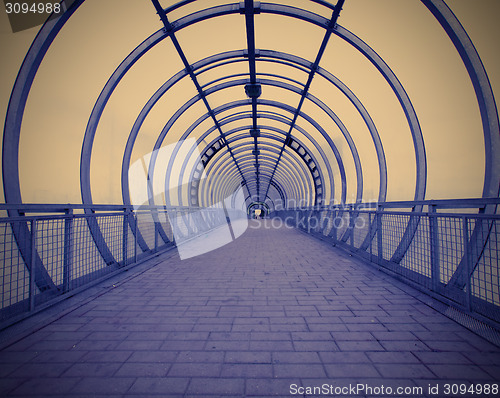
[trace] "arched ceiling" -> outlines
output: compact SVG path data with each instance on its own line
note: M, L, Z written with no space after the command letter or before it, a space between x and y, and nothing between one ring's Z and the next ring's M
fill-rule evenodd
M498 115L489 78L470 37L446 3L440 0L398 2L298 0L264 2L219 0L149 1L74 1L66 2L66 13L47 22L36 36L12 88L4 130L2 167L5 199L8 203L37 202L73 202L213 206L243 186L248 203L262 203L269 207L370 201L403 200L473 196L498 196L500 172ZM486 51L489 66L498 62Z

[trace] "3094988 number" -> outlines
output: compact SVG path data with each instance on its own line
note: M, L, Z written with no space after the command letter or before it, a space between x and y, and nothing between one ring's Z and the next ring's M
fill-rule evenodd
M497 384L444 384L444 394L449 395L466 395L464 394L482 396L489 395L493 395L497 396L499 392L499 385Z
M7 14L43 14L60 13L61 9L61 5L58 3L45 3L43 2L31 4L25 3L20 3L16 2L12 3L8 2L10 3L5 3L6 11Z

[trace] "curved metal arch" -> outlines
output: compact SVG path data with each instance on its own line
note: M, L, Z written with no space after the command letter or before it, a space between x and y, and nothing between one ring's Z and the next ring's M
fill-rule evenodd
M279 200L281 201L282 205L286 203L287 199L281 187L275 182L277 181L270 181L271 187L276 190L279 196ZM269 199L272 205L271 207L274 209L276 208L276 204L275 203L276 197L275 197L275 201L268 192L268 195L266 196L266 200ZM250 196L245 197L245 201L250 198L251 200Z
M259 82L261 83L262 76L268 80L273 81L281 81L281 80L289 82L289 84L304 88L305 85L301 82L297 80L288 77L270 73L261 72L256 74L260 77ZM232 79L231 81L238 80L235 78L248 78L249 73L237 73L239 74L234 74L220 77L209 82L208 82L201 87L204 89L217 83L221 81ZM240 62L245 63L249 61L246 59L237 59L232 61L233 63ZM214 69L220 66L226 65L226 63L222 64L214 65L208 70ZM204 71L200 71L197 76L201 75ZM279 80L268 79L273 77Z
M122 194L125 204L130 204L130 199L128 193L128 169L130 165L130 161L134 143L141 127L145 119L153 107L165 93L182 79L188 75L187 70L182 70L173 76L157 90L144 106L135 121L127 142L124 153L122 164ZM206 65L216 62L220 59L228 59L243 56L243 51L231 51L233 52L223 53L212 56L193 64L194 71ZM200 99L199 95L195 95L176 111L164 128L168 131L180 115L195 102Z
M143 108L141 112L143 115L138 118L134 124L133 132L135 128L137 132L144 119L151 108L158 100L169 88L183 77L187 75L187 71L181 71L160 88L148 102L150 105ZM165 126L167 132L180 115L191 106L199 100L201 99L200 95L197 95L184 104L174 115L169 122L172 122L169 127ZM125 154L124 156L124 161L122 164L122 194L123 196L128 196L128 189L125 188L128 186L128 176L125 172L125 164L129 163L129 160L125 161ZM207 95L213 92L215 92L224 88L231 87L239 82L227 82L212 88L206 92ZM130 135L127 143L127 147L135 141L136 133ZM359 176L361 170L360 166L356 168L358 179L357 177L358 184L358 188L361 183L362 185L362 180ZM156 157L156 151L153 151L153 155L151 158L150 165L154 165ZM321 188L316 189L316 198L318 198L318 190L322 195L324 190ZM344 129L344 136L350 138L348 132ZM352 152L357 154L353 148L348 140ZM143 250L147 249L145 242L140 247L144 246ZM246 80L243 80L238 83L242 84L246 83ZM167 235L161 234L164 240ZM130 147L130 152L128 157L130 157L132 144ZM293 85L288 88L294 90ZM151 170L152 174L154 171L154 166ZM177 151L178 147L177 145L174 151ZM360 193L359 188L358 190L358 198ZM124 197L124 201L127 202L126 198ZM140 239L140 243L142 243L142 239ZM355 158L355 164L356 162L356 156ZM181 195L180 191L178 195ZM271 81L270 83L275 83ZM233 52L232 56L234 56ZM125 153L127 153L126 149ZM359 165L359 158L358 163Z
M201 167L200 169L196 166L192 168L191 176L190 177L190 181L194 181L196 179L194 175L195 172L197 172L199 177L200 174L201 176ZM198 144L203 141L206 137L206 135L210 134L211 133L210 129L207 133L202 136L198 138L197 143ZM219 138L215 138L208 146L212 146L215 142L219 140ZM221 125L225 124L226 122L230 122L229 118L228 120L222 120ZM194 146L189 152L187 156L189 158L191 154L194 149ZM230 134L229 132L228 135Z
M415 193L414 200L421 200L425 195L426 173L425 150L421 131L416 114L409 98L401 84L392 71L377 53L359 38L347 30L337 24L332 28L332 32L346 41L353 46L365 56L379 71L384 77L395 93L403 108L410 126L416 152L417 174ZM329 29L328 19L308 11L288 6L273 4L263 4L260 7L261 14L267 12L297 18L316 25L325 29ZM197 12L178 20L179 25L187 26L195 22L198 22L216 16L225 15L236 12L235 7L221 6L211 8L210 17L208 12Z
M233 183L234 186L236 186L239 184L240 180L237 179L237 174L234 170L230 172L228 178L234 180ZM247 181L247 184L251 184L254 180L254 178L252 179L249 178ZM290 191L294 191L296 189L294 188L289 188L286 190ZM285 180L285 185L287 185L288 184ZM207 191L209 190L205 190L205 193L209 192ZM205 201L208 203L210 203L206 199Z
M283 207L284 205L284 204L288 203L288 198L284 195L282 195L282 189L276 181L271 181L271 186L276 189L276 191L280 197L281 202ZM273 202L273 206L276 207L273 199L270 195L270 193L268 193L267 197ZM280 187L278 190L277 187Z
M333 173L328 159L321 146L306 130L296 124L294 128L307 138L314 146L314 147L320 154L327 169L329 179L331 187L331 197L334 197L334 182ZM286 133L281 129L271 126L261 124L257 127L261 129L261 137L273 139L277 139L277 137L265 133L265 130L275 131L281 133L286 136ZM268 119L278 121L286 124L287 119L277 114L271 114L269 115L265 112L257 112L257 119ZM244 115L238 115L227 120L231 122L244 119ZM293 138L299 142L302 146L307 147L304 143L295 136ZM228 136L233 133L233 130L241 129L237 128L227 132ZM318 170L324 181L325 177L321 170ZM285 143L285 140L279 142Z
M243 130L248 130L248 127L243 126L231 130L226 133L226 137L229 137L231 135ZM235 155L242 152L236 149L243 145L247 146L253 143L241 143L233 146L233 152ZM319 164L318 163L314 156L307 149L302 143L301 145L305 148L306 154L315 164ZM208 144L205 151L201 156L202 162L205 157L205 152L211 148L213 144L217 143L217 138L215 140ZM311 174L312 179L316 180L318 176L315 176L313 171L308 163L309 170ZM319 177L322 180L320 186L324 186L322 173L318 170ZM268 145L272 145L268 143L261 143L261 147L264 148ZM204 166L210 161L211 157L208 157L203 164ZM233 143L237 141L237 139L229 140L228 138L227 143ZM191 174L192 178L194 172L197 168L196 164ZM276 137L269 135L267 137L277 140ZM212 156L216 155L217 151L212 151ZM299 152L299 155L305 163L304 156L301 156ZM316 196L317 194L317 183L315 186ZM244 138L248 138L240 134L239 137ZM182 170L187 160L187 157L183 165ZM179 178L181 179L184 177L180 176ZM278 140L278 142L285 142ZM280 131L278 128L276 131ZM265 136L262 133L261 136ZM266 127L260 126L262 128ZM277 148L281 147L276 146ZM299 143L301 142L297 140ZM297 150L294 151L298 152Z
M500 144L500 130L498 112L490 82L478 53L467 33L459 21L443 0L422 0L422 2L436 18L451 40L459 54L466 68L474 88L480 112L483 127L485 154L485 172L482 197L498 197L500 193ZM483 254L484 247L489 238L490 230L484 231L482 223L476 224L469 240L468 246L469 258L466 250L458 266L450 279L448 286L463 289L469 276L469 272L475 272L478 262ZM494 214L497 210L497 206L489 205L484 208L484 213ZM470 261L473 267L468 268Z
M341 176L342 184L342 199L345 203L346 191L346 178L342 160L336 146L326 132L312 118L301 112L300 115L315 127L325 138L330 145L334 153L337 160ZM154 166L156 159L156 154L168 131L172 126L174 122L171 118L162 130L155 144L152 154L149 167L150 172L154 171ZM245 106L250 104L250 100L241 100L222 105L212 111L214 115L239 106ZM207 113L195 121L183 134L180 139L181 141L186 139L196 127L209 117L211 116ZM259 100L256 103L277 107L286 110L293 114L293 107L273 101ZM169 189L167 184L170 177L170 171L173 166L173 160L179 149L179 145L176 145L171 158L167 167L167 174L165 180L166 183L165 190ZM178 112L177 117L192 105L197 100L195 96L184 105Z
M298 116L304 119L312 125L326 140L330 146L334 154L338 164L340 173L341 181L341 203L345 203L346 199L347 184L345 170L340 154L336 146L329 135L326 132L315 120L308 115L301 111L300 111ZM257 99L258 103L262 105L266 105L279 108L287 111L293 114L295 109L293 107L273 101L261 99Z
M280 140L280 135L273 135L268 133L264 130L267 130L279 132L286 136L286 132L278 128L272 126L262 125L258 125L261 131L260 137L279 142L279 143L284 144L286 143L286 140ZM299 145L305 149L306 153L315 163L315 164L319 164L315 156L308 150L306 145L294 135L293 140L299 143ZM314 146L322 156L323 160L328 168L329 167L329 163L321 147L316 147L316 142L312 141ZM248 138L243 134L239 134L230 142L236 142L240 140ZM322 171L318 169L318 172L324 181L324 177ZM268 143L262 142L260 144L264 146L269 144ZM334 181L331 173L330 176L330 181ZM245 126L240 130L248 130ZM294 148L290 148L293 150L297 153L297 150ZM303 156L299 154L299 156Z
M203 136L199 137L196 144L195 143L188 153L185 159L181 168L182 170L182 174L186 166L187 160L190 156L193 151L199 143L206 139L205 134ZM197 173L198 178L201 174L201 169L197 164L191 169L190 181L195 181L195 177L194 173ZM205 157L205 153L201 153L201 159L205 166L210 160L209 158ZM219 140L219 138L215 138L212 142L207 145L206 149L211 148L213 144L217 143ZM212 155L215 156L218 151L213 151ZM178 177L182 180L183 178L182 176ZM190 189L191 193L193 191ZM209 133L211 132L206 132Z
M235 155L240 153L249 152L241 147L245 146L246 147L253 144L249 143L242 143L233 147ZM268 160L263 164L272 164L271 162L275 161L275 159L262 154L261 160ZM251 156L253 156L249 154L245 156L240 156L239 159L241 163L242 171L244 169L243 165L244 159L250 158L249 159L251 162ZM277 145L268 143L267 145L273 146L276 148L276 152L268 148L270 147L261 147L274 153L279 153L279 148ZM306 184L306 180L301 177L301 183L304 187L308 186L310 190L312 189L310 184ZM291 157L287 162L290 162L290 165L298 161ZM307 175L307 170L300 164L303 172ZM239 147L241 149L235 149ZM313 178L315 176L310 176ZM313 192L314 190L310 191ZM288 159L288 153L287 156Z
M330 184L330 197L333 198L335 191L334 192L335 187L333 173L328 159L322 148L312 136L304 129L298 125L296 123L294 128L311 141L315 149L319 152L327 170ZM278 137L270 134L266 134L265 130L268 130L278 132L286 136L286 132L276 127L264 125L257 126L261 129L261 137L276 140L284 144L286 140L280 141ZM283 119L278 116L269 115L269 116L257 113L257 117L261 119L269 118L269 119L283 122ZM324 175L321 169L317 169L322 181L322 187L326 187L324 183L325 179ZM293 136L293 140L297 141L302 147L307 148L305 144L295 136ZM319 164L314 156L312 156L310 151L306 149L307 153L314 161L317 166ZM293 150L298 153L295 148L290 148ZM317 177L313 175L313 179Z
M238 154L248 151L246 147L254 145L251 143L244 142L246 143L241 143L234 145L233 146L233 151L235 155ZM275 144L267 143L261 143L261 148L264 150L270 150L266 147L269 146L278 148L280 147ZM211 158L207 159L207 163L212 159L209 159ZM214 157L217 152L213 152ZM210 147L210 143L207 147L209 149ZM236 142L236 139L231 142ZM204 158L203 153L202 155L202 159ZM197 168L195 167L192 169L194 170ZM240 149L244 147L246 148L244 149ZM311 156L311 158L313 158L314 159L315 158ZM274 154L274 151L270 151L273 152Z
M417 167L417 175L414 200L421 200L425 197L426 175L426 164L425 149L422 134L414 108L405 90L395 75L389 67L376 52L359 38L344 28L337 24L331 29L333 33L350 44L364 55L379 71L391 87L396 95L402 106L408 121L412 135L415 150ZM300 19L312 23L325 29L329 29L328 23L328 19L304 10L297 9L293 7L273 4L261 4L261 10L262 14L266 12L289 16Z
M337 125L345 139L351 152L354 161L356 176L357 187L356 192L356 202L360 202L362 200L363 192L363 177L361 163L355 143L347 129L338 116L325 104L312 94L308 92L305 97L307 99L317 106L328 115L333 122ZM296 93L300 95L302 90L290 84L282 82L265 79L260 79L260 83L282 88Z
M217 203L224 203L225 200L229 197L240 187L242 182L241 177L239 181L235 181L232 183L228 182L227 184L223 184L222 181L219 180L216 185L219 187L217 193L218 193L218 197L214 198L214 204Z
M298 190L294 189L293 192L297 195L304 195L304 189L308 186L307 179L304 180L303 176L297 170L296 174L293 170L293 167L301 166L304 177L307 173L302 164L287 159L288 164L284 166L290 170L286 175L283 170L283 175L289 176L294 175L296 179L289 178L290 186L296 185L299 189ZM207 174L214 174L225 175L229 172L226 171L229 166L228 160L227 158L219 162L212 162L208 170L207 169ZM249 158L248 163L253 165L252 158ZM311 187L309 184L309 191L313 192ZM249 157L250 155L246 156Z
M498 112L491 85L484 67L477 51L465 30L459 21L443 0L421 0L441 25L453 43L459 54L467 70L476 94L477 101L479 106L484 135L485 159L485 176L483 186L483 197L499 197L500 173L500 131ZM493 212L491 206L488 211Z
M316 128L317 128L331 146L333 151L336 156L341 176L342 182L342 199L345 203L346 191L346 181L345 172L343 167L343 163L339 153L335 145L331 139L328 135L313 119L301 112L300 116L304 118ZM268 105L272 107L276 107L287 111L293 113L294 108L285 104L282 104L278 102L272 101L263 100L259 99L258 102L259 104ZM245 100L241 101L236 101L220 106L217 110L216 114L225 110L244 105L249 103ZM197 121L197 123L201 123L201 121ZM309 135L305 134L307 136Z
M304 172L311 177L312 187L311 187L309 178L308 180L309 192L311 193L311 197L314 192L314 203L321 203L320 201L324 194L323 190L324 186L324 182L322 176L314 165L318 163L312 163L308 160L314 159L309 152L299 145L297 147L289 145L290 149L294 154L300 158L295 161L302 160L301 167ZM261 144L261 147L269 150L270 142L265 144ZM278 148L277 152L273 151L271 152L279 154L282 147L272 146ZM282 155L283 161L286 157L287 151L283 151ZM300 149L304 149L304 154L301 154ZM303 168L304 164L306 165L306 169ZM293 159L291 155L290 158Z
M201 95L196 95L189 100L182 106L177 111L169 120L161 132L156 142L150 159L149 172L152 178L154 174L157 150L159 149L168 132L175 122L184 112L201 99ZM247 79L238 79L240 80L226 82L213 86L205 91L205 95L207 96L220 90L238 85L243 85L247 83ZM306 119L315 126L329 143L338 161L340 160L340 155L334 146L333 142L323 129L310 118ZM166 181L169 180L172 166L180 146L176 145L168 165L167 170ZM203 119L199 118L197 122L192 125L193 129L190 128L181 136L180 141L185 140L191 132ZM357 164L355 159L357 175L360 176L361 170L359 159ZM316 197L318 197L318 191L323 197L322 190L316 190ZM362 181L358 179L358 187L362 185ZM353 155L357 155L357 152L354 147ZM206 114L207 118L212 116L210 114ZM345 133L349 135L346 129L344 128ZM274 82L269 81L268 84L273 84ZM342 129L343 124L338 126ZM122 178L125 176L122 173ZM302 112L300 116L304 115ZM216 114L214 110L214 116ZM358 196L360 193L358 190Z
M417 118L408 96L401 85L399 81L384 61L368 46L360 39L347 30L343 30L344 36L338 31L343 29L337 24L331 31L341 37L356 48L373 63L386 79L396 94L404 110L410 125L416 153L417 175L415 193L415 200L422 199L425 195L426 172L425 153L425 149L423 145L423 140ZM275 5L270 5L268 12L291 16L308 21L328 29L327 20L313 13L303 10L295 9L294 7ZM400 261L408 249L411 239L402 239L402 243L393 256L392 260ZM236 12L234 8L228 8L224 6L212 8L213 13L212 17L218 15L225 15L228 13ZM187 26L197 19L200 21L206 19L206 16L200 16L199 12L190 15L184 18ZM416 229L409 226L404 235L413 235L412 229ZM345 202L345 195L341 203Z
M361 168L359 160L359 156L355 156L357 155L357 151L355 148L354 142L350 138L350 136L344 126L344 130L340 127L344 125L339 124L335 118L334 114L330 111L329 113L327 110L327 113L337 124L343 133L343 134L346 139L351 150L351 153L353 153L353 157L355 161L355 165L356 169L358 186L357 197L358 200L360 200L360 191L359 187L362 183ZM124 173L125 167L125 165L130 162L125 161L125 157L130 157L131 152L131 148L130 148L128 156L124 154L124 161L122 164L122 194L127 195L128 195L128 191L126 188L128 185L128 176ZM143 115L144 119L145 117L149 111L150 107L154 104L169 87L169 85L165 84L162 88L155 93L156 98L152 99L151 103L146 112L144 112L144 117ZM195 96L183 106L183 110L179 109L178 112L180 113L176 116L179 116L184 111L191 105L195 102L201 98L199 96ZM218 91L218 89L222 89L233 85L227 82L223 85L220 85L216 88L212 87L211 90L207 90L207 94L211 93L212 92ZM135 141L135 139L137 132L135 134L131 134L132 140L130 140L131 142ZM229 52L231 53L226 53L231 57L233 57L237 55L233 52ZM179 74L173 77L177 77L179 80L187 74L185 71L184 76L179 76ZM380 181L383 182L384 180L383 175L385 174L381 174L380 177ZM328 109L325 105L322 108L325 112L327 108ZM380 162L381 157L379 155L379 166L381 164L381 160ZM366 115L362 114L363 117L366 121ZM354 98L349 98L352 99L350 100L355 102ZM247 81L242 81L241 84L243 84ZM142 120L138 125L142 125ZM293 90L292 86L288 87ZM171 82L171 84L175 84L175 82ZM133 127L136 127L135 123ZM127 147L125 153L127 153ZM385 156L381 158L385 159ZM381 184L382 187L385 184ZM204 61L208 60L209 59L205 59ZM377 151L378 156L379 154L378 152L380 151ZM327 137L324 134L325 138ZM338 121L341 123L339 119ZM343 91L346 92L346 90ZM216 58L219 59L221 58ZM137 130L138 132L138 127ZM128 141L127 144L129 143Z
M301 172L297 168L293 169L294 164L287 160L283 170L277 171L277 182L281 181L281 186L283 186L284 190L289 193L288 197L292 196L296 198L305 197L305 193L309 190L309 192L313 193L310 184L308 188L305 181L300 182L298 178L302 178ZM268 180L268 183L271 179L272 175L267 172L273 168L266 164L261 173L262 180Z
M19 204L23 203L20 190L19 171L19 147L20 131L28 95L39 67L53 41L65 24L82 3L85 0L76 0L69 4L65 4L68 9L59 17L47 20L40 30L30 47L20 68L13 87L6 113L4 128L2 151L2 175L4 190L5 203ZM19 223L19 228L11 228L24 264L30 271L34 270L35 283L40 291L57 290L50 276L43 266L42 260L39 254L35 251L34 264L32 260L31 233L26 225ZM21 216L17 210L9 209L8 214L12 217Z
M280 170L279 176L278 174L277 182L281 184L280 186L283 186L284 192L290 192L298 197L302 195L300 192L298 192L296 181L292 179L290 174ZM267 165L263 169L263 170L260 174L261 179L264 181L270 182L271 178L271 174L272 168ZM246 172L251 173L252 168L251 164L246 163L243 167L246 171ZM257 184L255 177L248 178L247 184L254 183L252 184ZM287 195L281 195L284 197Z
M270 183L273 188L277 191L280 197L281 201L283 205L287 203L287 198L280 185L276 181L272 180L271 179ZM275 208L274 201L271 200L273 204L273 208Z
M291 158L287 158L288 166L288 170L291 171L296 170L298 175L299 170L304 174L300 174L301 178L300 185L305 189L307 188L312 194L314 191L313 185L312 185L310 180L307 178L309 174L309 170L305 168L303 164L298 162L297 161L298 159ZM272 162L276 160L276 159L272 157L265 154L260 154L263 160L262 167L272 167ZM255 163L252 159L251 154L250 154L240 156L241 164L244 165L247 163L252 165ZM274 154L280 153L268 147L266 150Z
M169 88L179 80L187 75L187 71L181 71L162 86L148 102L141 112L135 123L127 143L122 164L122 194L125 204L129 204L128 191L128 176L127 172L133 144L137 135L140 126L152 107ZM200 68L223 59L234 58L242 55L241 51L233 51L212 56L193 64L193 70ZM346 89L342 91L347 94L352 103L361 103L352 95ZM381 156L377 145L375 144L379 161L379 165L385 162L385 157ZM365 109L364 112L360 112L365 121L371 120ZM373 133L374 124L372 127L368 121L367 124L372 135L378 137L378 134ZM198 95L189 100L191 104L200 99ZM385 173L380 175L381 186L384 186L383 182ZM184 110L189 107L186 103L183 107ZM293 58L296 63L299 58ZM183 112L178 109L179 115ZM336 87L342 87L340 83ZM360 167L357 172L359 176ZM362 179L357 178L360 182ZM380 162L383 158L384 162ZM358 108L358 110L365 108Z
M165 13L169 14L168 13L173 11L184 6L193 2L197 0L182 0L175 4L164 9ZM310 1L321 5L334 11L335 7L327 1L323 0L310 0ZM241 9L241 4L240 6L240 11Z
M301 185L299 182L299 178L302 178L298 172L294 172L292 168L290 173L284 173L284 171L280 170L280 175L284 180L289 182L283 184L286 188L287 184L290 187L285 190L299 196L300 196L301 187L306 186L306 182L304 180ZM220 174L225 173L229 166L226 159L225 164L221 163L217 165L211 164L211 167L216 167L216 171L221 169ZM290 166L287 163L285 167L290 168L298 166L296 162L290 162ZM290 175L296 175L295 179L290 178ZM231 175L235 174L234 170L229 172Z
M489 172L490 171L486 170L485 174L488 174ZM489 103L488 101L490 100L485 101L489 104L491 104L491 100ZM469 55L466 56L470 62ZM491 116L486 116L486 118L490 118L492 116L490 115ZM454 31L454 29L452 26L451 30ZM22 114L22 108L20 113ZM20 181L17 181L17 185L19 182ZM488 138L485 138L485 142L486 140ZM5 172L5 167L4 169L4 174ZM5 147L4 145L4 149L5 151ZM495 139L495 137L492 138ZM8 189L4 190L7 191L7 190ZM9 108L10 110L10 105ZM485 120L484 118L483 121ZM486 176L485 179L486 180ZM484 182L486 183L486 181ZM22 115L21 116L22 118ZM486 132L485 133L486 135Z
M355 168L357 185L356 196L356 202L361 202L363 191L363 180L361 164L356 146L351 136L345 126L335 113L327 106L316 97L309 93L305 97L325 112L334 122L338 126L347 142L353 157ZM263 85L268 85L282 88L296 93L301 95L302 90L292 85L281 82L264 79L260 79L260 83ZM236 85L241 84L246 84L246 79L239 82L233 81L232 83ZM231 82L227 82L227 87L231 86ZM322 135L326 138L327 134L326 133ZM314 119L310 119L309 121Z
M350 89L331 73L318 66L316 73L324 78L330 83L337 87L350 101L359 113L366 125L372 138L377 156L379 167L379 190L378 201L381 202L385 201L387 192L387 168L385 156L381 140L374 122L361 102ZM307 73L311 71L311 63L305 59L292 55L270 50L259 50L258 62L273 62L289 66ZM222 62L213 66L216 67L232 62L238 62L238 60L231 60L226 62ZM213 68L210 67L205 70L200 71L200 74ZM300 85L300 82L295 82ZM349 146L349 140L347 139Z
M416 180L414 200L423 200L425 196L427 173L427 169L425 149L423 138L419 122L416 113L408 95L394 73L378 54L374 50L355 35L338 25L334 33L348 42L361 52L379 71L391 87L402 106L408 122L413 140L415 150L416 164Z

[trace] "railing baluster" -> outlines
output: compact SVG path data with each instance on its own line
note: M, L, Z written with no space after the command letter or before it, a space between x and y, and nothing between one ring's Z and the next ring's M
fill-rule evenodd
M158 228L157 223L158 222L154 221L154 252L157 252L158 248Z
M126 209L128 210L125 210L123 215L122 236L122 260L123 266L127 266L128 254L128 232L129 214L130 210Z
M379 205L376 212L376 220L377 242L377 247L378 265L380 266L382 262L383 258L383 251L382 230L382 213L380 205Z
M349 236L350 244L354 249L354 225L355 219L354 215L353 204L349 205L349 212L348 210L349 218L349 222L348 226L349 230Z
M435 205L429 205L429 231L431 263L431 287L433 291L439 291L440 283L440 272L439 249L439 234L438 223Z
M466 274L466 291L467 289L466 298L466 307L469 312L473 311L472 310L472 306L471 302L472 294L471 290L472 286L471 279L472 278L471 271L470 257L469 246L468 218L465 216L462 217L463 229L463 237L464 257L466 264L465 270Z
M37 250L36 252L37 236L37 220L32 218L31 223L31 263L29 289L29 308L30 312L35 310L35 302L36 288L35 283L36 261L36 256Z
M137 247L138 241L137 237L138 229L137 222L138 224L137 213L134 213L132 216L134 220L134 263L137 263Z
M370 211L368 214L369 221L368 236L370 236L371 238L372 228L372 214ZM369 246L370 262L373 262L373 255L372 250L373 252L372 245L372 241L370 238Z
M63 275L63 293L68 292L70 289L71 274L72 260L72 239L73 213L73 209L66 209L67 217L64 221L64 252Z

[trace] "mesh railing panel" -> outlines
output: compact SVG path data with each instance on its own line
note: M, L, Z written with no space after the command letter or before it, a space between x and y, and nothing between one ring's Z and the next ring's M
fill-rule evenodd
M1 266L0 281L2 287L0 295L0 321L21 312L29 310L29 303L30 275L29 271L26 267L20 251L14 237L13 228L17 228L23 239L29 239L29 232L26 222L14 222L10 223L0 223L0 262ZM19 228L22 224L27 230L23 233Z
M362 244L365 240L370 229L370 218L371 218L369 213L358 213L355 218L353 232L353 244L355 248L360 248Z
M405 231L405 228L411 216L399 214L382 214L381 226L382 230L382 240L383 258L386 260L390 260L399 244L403 235Z
M224 208L175 208L171 209L157 208L134 211L127 209L111 212L94 212L73 214L73 208L58 210L66 214L23 216L0 218L0 327L4 327L24 315L68 292L83 287L135 262L140 255L141 260L157 251L171 247L174 237L189 240L223 225L227 225L227 218ZM145 240L139 243L139 235ZM34 261L34 273L30 264Z
M439 251L440 275L440 282L447 284L454 274L464 254L463 221L461 218L449 217L437 217L438 231L437 235Z
M278 211L273 215L288 220L291 224L309 232L318 232L360 255L371 260L420 286L433 295L445 298L449 303L458 307L478 314L496 322L500 322L500 216L493 214L488 216L469 213L438 213L431 207L427 213L417 212L356 210L351 208L342 208L328 211L310 210L306 209ZM322 221L326 228L313 230L312 226ZM309 217L305 225L297 221L305 214ZM314 222L313 217L322 218Z
M43 264L47 264L45 268L53 282L57 286L63 285L63 271L62 273L64 256L64 220L60 219L50 220L44 219L37 221L37 236L36 243L38 255L40 256Z
M81 286L91 281L92 275L101 270L106 269L107 265L100 253L92 236L87 222L87 218L76 218L72 221L71 232L71 266L70 275L71 287L76 288Z
M137 214L137 228L149 248L152 249L155 247L155 224L151 213L147 212L141 212Z
M499 294L500 278L499 261L500 239L499 220L469 219L469 224L470 238L476 230L480 238L475 240L476 244L469 249L472 272L471 283L471 289L472 295L496 306L500 306L500 298Z
M431 266L430 239L429 231L430 231L429 219L418 216L405 216L407 225L411 217L414 217L413 223L419 222L410 245L400 263L402 268L400 274L401 274L415 281L418 281L428 287L432 286L430 280L432 275ZM419 274L429 279L418 278Z

